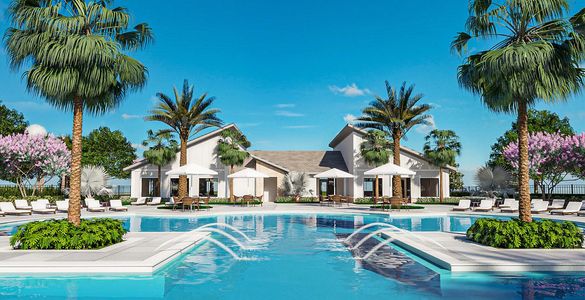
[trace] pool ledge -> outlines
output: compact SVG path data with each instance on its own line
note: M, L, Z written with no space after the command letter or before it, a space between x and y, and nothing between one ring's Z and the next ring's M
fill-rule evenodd
M126 235L124 242L98 250L12 250L9 245L7 237L0 237L0 274L94 274L98 273L151 274L182 254L190 250L205 238L210 233L194 232L181 233L169 232L131 232Z
M585 272L585 249L500 249L481 245L467 240L464 234L457 233L439 232L393 233L384 233L388 237L392 237L395 244L445 269L455 272L575 272Z

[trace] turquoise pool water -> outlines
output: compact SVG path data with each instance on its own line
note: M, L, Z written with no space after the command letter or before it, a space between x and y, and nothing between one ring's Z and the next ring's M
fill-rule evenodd
M375 298L412 299L449 299L460 297L475 299L582 299L585 295L585 274L521 273L491 274L480 273L468 274L454 274L436 267L394 246L384 246L366 262L353 259L362 255L377 244L377 240L369 240L361 249L351 251L339 241L362 225L374 222L386 222L411 231L464 231L473 221L473 217L391 218L368 215L257 215L253 216L230 216L207 218L160 218L140 217L125 219L125 226L134 231L187 231L208 223L223 222L235 226L255 240L254 249L239 251L231 241L218 235L212 236L233 250L244 259L238 260L208 241L151 276L6 276L0 277L0 299L7 299L130 299L360 299ZM5 232L13 229L4 227Z

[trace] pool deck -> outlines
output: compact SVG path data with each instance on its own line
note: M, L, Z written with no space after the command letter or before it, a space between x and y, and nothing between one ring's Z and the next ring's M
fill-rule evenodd
M482 245L469 241L462 233L436 232L418 232L414 235L410 233L393 233L383 233L387 236L394 239L394 243L439 266L453 272L534 272L538 271L547 272L585 272L585 249L500 249Z
M9 245L9 237L0 237L0 274L39 274L108 273L151 274L183 253L193 248L196 244L204 239L210 233L194 232L181 233L169 232L162 234L155 232L132 232L125 235L125 242L97 250L13 250Z

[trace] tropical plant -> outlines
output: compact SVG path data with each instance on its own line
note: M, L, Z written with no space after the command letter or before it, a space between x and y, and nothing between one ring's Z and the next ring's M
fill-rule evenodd
M294 197L296 203L300 201L302 195L306 192L307 187L307 174L303 172L299 173L290 173L286 174L283 180L283 191L286 196L290 196Z
M28 123L24 118L23 114L13 109L9 108L0 101L0 136L5 136L18 133L24 133L28 125Z
M159 196L161 196L162 188L162 175L161 168L172 161L176 156L179 147L177 141L173 139L172 133L165 131L160 131L155 132L151 130L147 130L147 139L142 142L142 146L149 147L143 154L144 158L151 164L157 166L158 181L159 189Z
M61 109L73 112L72 155L70 191L69 221L76 225L80 225L80 200L82 141L82 123L84 111L97 115L108 111L118 106L126 94L141 87L146 83L147 71L141 63L127 55L127 51L137 50L152 41L151 28L146 23L139 24L128 31L130 16L127 10L121 7L109 8L111 1L59 0L52 1L42 0L12 0L9 11L12 27L8 28L5 35L6 51L13 69L27 68L23 75L26 80L28 90L43 97L51 104Z
M211 127L218 127L222 125L222 121L216 116L221 110L211 108L211 107L216 98L207 96L207 93L202 94L199 98L193 99L194 88L185 79L181 93L175 88L173 88L174 100L162 93L157 93L157 97L159 102L145 119L149 121L159 121L169 126L168 132L176 132L180 140L180 166L187 164L187 143L191 136ZM179 176L179 182L178 193L179 197L186 197L188 193L187 188L187 176Z
M465 52L470 40L479 40L483 43L487 40L495 42L490 48L467 56L464 63L459 67L458 78L461 86L479 95L488 108L497 112L517 113L519 146L519 162L518 179L520 202L519 216L521 220L527 222L531 221L528 157L528 108L533 106L540 100L550 103L562 101L580 90L582 86L584 73L579 64L585 56L585 41L582 35L585 31L585 8L569 19L563 17L569 10L568 0L505 0L495 1L473 0L469 2L470 15L466 24L466 32L460 32L452 43L452 49L460 54Z
M386 134L382 131L375 129L368 131L364 137L364 140L360 146L360 154L364 159L367 164L376 167L388 163L390 156L390 150L391 144L386 138ZM376 175L374 185L374 204L376 203L379 196L379 177L380 176Z
M126 232L123 226L123 220L101 218L95 219L85 219L77 226L65 220L56 220L36 221L27 223L18 227L16 232L10 239L10 244L14 249L31 250L42 250L49 249L60 250L73 249L77 250L82 249L97 249L112 245L123 241L123 237Z
M484 191L489 193L498 192L507 189L509 185L510 179L510 175L507 170L499 166L492 167L488 165L478 168L475 176L475 180L477 185Z
M123 134L120 130L112 130L107 127L100 127L91 131L87 136L83 137L82 166L99 166L103 167L107 174L112 177L122 179L130 177L130 173L123 169L132 164L137 157L136 150L131 143Z
M35 179L38 181L42 178L49 180L54 176L60 176L68 172L70 165L71 157L70 153L65 144L61 140L50 135L43 136L39 135L32 136L27 134L16 134L7 136L0 136L0 178L16 183L20 192L22 197L28 197L28 191L27 186L33 186L31 196L34 196L39 185L33 185L31 180Z
M464 187L464 182L463 180L464 174L458 170L451 170L449 178L449 188L451 191L451 195L454 191L459 190L459 191L463 189ZM460 164L456 163L452 166L458 169Z
M439 166L439 198L442 203L444 197L443 178L443 168L455 165L455 158L460 155L461 147L459 140L459 138L453 130L445 130L433 129L425 138L425 143L423 147L423 151L426 158L427 158L436 165Z
M356 126L360 128L369 128L384 131L392 140L393 164L400 166L400 147L401 139L406 137L408 131L418 125L430 125L429 119L430 115L425 114L433 107L427 104L418 105L418 102L423 98L422 94L413 95L414 85L406 87L406 83L403 83L398 93L386 80L386 84L387 100L378 96L362 112L362 116L356 119ZM393 197L402 197L401 177L397 176L393 176L392 181L392 187Z
M232 129L222 131L217 150L220 160L223 164L230 167L230 174L232 174L234 170L234 166L240 166L244 164L245 159L249 157L249 153L245 150L252 145L240 131ZM230 177L229 181L230 201L234 201L234 186L233 188L234 179Z
M107 188L110 178L102 166L87 166L82 168L81 177L81 194L86 197L92 197L101 193L104 189L108 189Z

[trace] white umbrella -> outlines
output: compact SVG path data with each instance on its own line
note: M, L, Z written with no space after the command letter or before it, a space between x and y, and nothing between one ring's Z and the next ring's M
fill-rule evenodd
M214 176L218 175L218 172L212 170L207 168L205 168L196 164L190 163L192 164L187 164L166 172L165 174L168 175L177 175L182 176L180 175L199 176ZM190 183L191 187L193 184L192 179L191 177Z
M248 179L252 178L256 179L257 178L268 178L269 176L263 173L250 168L244 168L244 169L229 175L226 177L235 179L236 178L244 178ZM256 196L256 183L255 181L254 190L254 196ZM248 190L249 188L249 180L248 182Z
M335 188L336 190L336 186L335 182L337 178L344 178L342 179L349 178L355 178L355 176L351 174L341 170L334 168L331 169L318 174L314 175L314 178L333 178L334 180L334 194L336 193Z
M386 164L364 172L364 175L370 175L368 176L377 175L382 175L403 176L413 176L416 174L415 172L405 168L396 165L392 163L388 163Z

